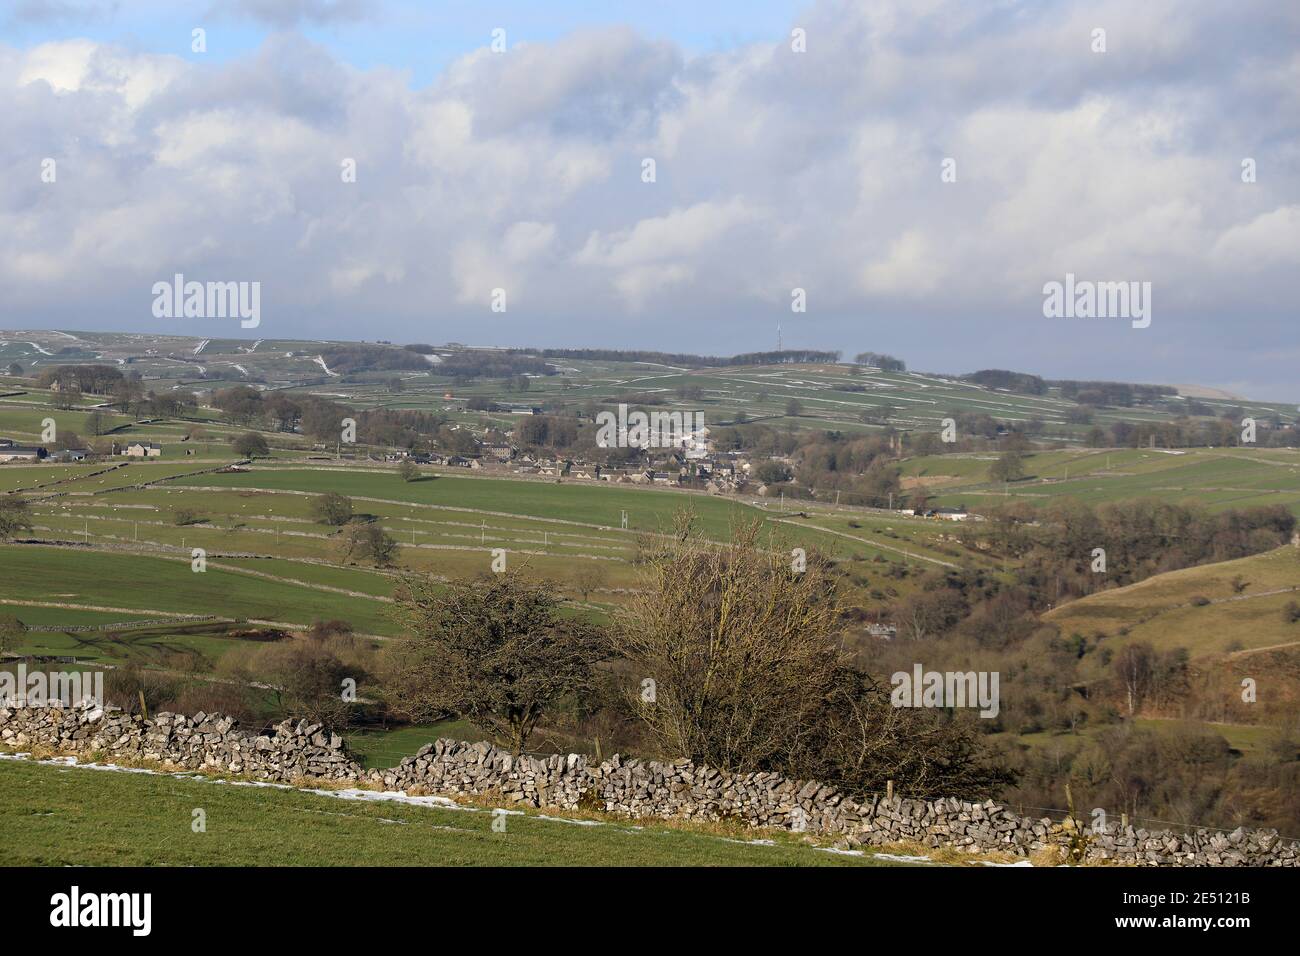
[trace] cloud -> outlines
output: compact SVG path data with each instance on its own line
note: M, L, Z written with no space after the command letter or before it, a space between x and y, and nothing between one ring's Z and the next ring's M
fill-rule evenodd
M871 263L866 267L863 279L863 287L867 292L908 297L922 296L932 291L941 279L942 263L921 232L914 230L908 230L891 243L886 258Z
M1286 387L1262 344L1291 333L1300 214L1298 18L1283 5L1247 0L1227 11L1213 0L969 5L950 0L875 2L823 0L793 18L807 33L807 53L793 52L787 34L724 52L695 54L621 26L587 29L552 41L470 50L424 87L392 67L359 68L294 32L272 34L253 52L227 60L183 59L74 38L22 49L0 44L0 275L10 322L150 328L149 286L178 270L202 279L262 280L264 334L429 340L431 315L443 339L602 345L741 351L769 345L778 322L789 344L897 353L938 372L994 365L1075 377L1257 382L1264 391ZM1151 328L1044 321L1040 288L1068 272L1095 280L1152 281L1156 310ZM247 0L241 12L277 27L365 17L369 4ZM235 333L192 321L167 330L205 335ZM808 313L790 313L791 288L807 289ZM490 313L489 294L507 288L509 312ZM1242 158L1258 160L1258 182L1240 182ZM1107 53L1090 51L1095 26L1107 29ZM57 183L41 181L42 159L57 161ZM956 161L956 182L940 179L946 158ZM643 160L656 160L655 182L642 181ZM1225 353L1228 330L1244 344Z
M1212 248L1214 256L1228 264L1244 269L1258 269L1280 264L1295 267L1300 266L1300 205L1290 205L1260 215L1247 223L1232 226L1219 237Z

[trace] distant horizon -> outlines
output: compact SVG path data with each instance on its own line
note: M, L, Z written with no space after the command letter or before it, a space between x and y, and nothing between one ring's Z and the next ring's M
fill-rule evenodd
M541 351L547 349L582 349L624 352L642 352L668 355L674 353L649 346L570 345L530 343L525 345L478 344L456 340L439 342L426 338L406 341L394 339L306 338L287 336L259 336L245 332L238 334L204 335L182 332L158 332L149 330L48 328L0 329L0 336L12 337L17 333L128 335L153 335L200 340L271 341L323 344L386 344L396 347L425 343L436 348L458 348L485 350ZM955 380L977 372L997 369L1035 375L1048 382L1059 381L1102 382L1177 387L1181 397L1193 399L1204 398L1214 401L1240 401L1269 404L1300 404L1297 400L1270 398L1234 393L1203 382L1176 382L1100 377L1089 375L1054 375L1029 367L1014 368L983 363L959 372L916 367L906 354L892 353L892 357L902 360L908 366L905 372ZM705 358L727 359L742 355L778 351L774 348L755 347L723 352L714 350L699 352L675 350L676 354L690 354ZM853 356L862 352L879 350L865 348L841 349L838 364L854 364ZM834 352L838 349L806 347L783 343L783 350L788 352L811 351ZM1224 393L1211 396L1195 395L1180 389L1206 390Z

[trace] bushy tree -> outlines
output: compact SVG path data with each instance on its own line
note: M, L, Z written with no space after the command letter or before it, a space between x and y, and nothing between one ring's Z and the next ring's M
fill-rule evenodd
M770 461L761 463L755 470L754 477L766 484L780 483L789 481L792 477L789 468L779 462Z
M232 447L236 454L244 458L264 457L269 455L269 447L264 437L259 433L250 431L237 436L232 443Z
M539 721L562 699L588 687L605 645L600 629L583 621L562 617L553 584L528 582L516 571L498 573L467 583L454 582L449 585L425 579L408 581L396 595L398 616L409 639L394 646L390 655L388 685L397 709L414 720L432 720L452 713L470 720L517 754L522 752Z
M30 531L32 527L29 504L26 499L11 495L0 497L0 539L7 540L11 539L23 531Z
M22 641L26 631L25 624L15 616L6 614L0 616L0 653L6 653L11 651Z
M348 526L342 535L341 544L345 561L357 559L371 562L378 567L385 567L391 564L397 552L397 543L381 526L375 523Z
M337 492L328 492L314 498L309 506L311 514L318 522L334 526L341 526L346 524L352 519L354 512L352 499Z
M1001 482L1016 481L1024 477L1024 464L1022 455L1015 451L1007 451L990 467L990 476L993 480Z

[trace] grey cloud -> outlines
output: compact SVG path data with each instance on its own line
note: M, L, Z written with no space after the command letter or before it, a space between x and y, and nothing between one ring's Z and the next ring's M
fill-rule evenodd
M643 39L628 27L580 31L547 45L519 44L503 54L484 49L451 68L439 89L463 100L475 110L475 130L489 136L532 125L560 136L612 138L646 131L660 109L669 108L674 101L673 80L682 67L682 55L670 44Z

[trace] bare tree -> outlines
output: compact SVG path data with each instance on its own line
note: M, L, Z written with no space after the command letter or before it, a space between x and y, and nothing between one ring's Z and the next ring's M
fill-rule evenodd
M646 564L640 588L611 635L614 651L628 662L637 684L630 690L630 700L663 751L721 769L741 771L764 768L787 753L806 722L816 713L840 663L841 651L835 639L837 608L826 565L816 554L807 556L804 571L794 570L790 556L760 547L758 523L736 527L729 544L716 546L694 535L691 515L680 514L673 535Z
M891 778L915 795L989 796L1013 776L992 763L971 720L952 720L931 710L894 708L887 685L852 667L840 641L840 612L831 565L816 551L795 557L783 548L763 547L758 523L734 528L730 543L716 546L693 534L690 515L682 514L668 543L647 557L640 588L630 607L620 616L610 639L632 681L626 696L663 752L732 772L774 770L796 778L829 781L855 793L879 787Z
M315 520L321 523L336 526L346 525L353 517L353 504L352 499L336 492L327 492L311 500L309 510Z
M1121 682L1127 703L1128 711L1131 717L1140 709L1152 690L1155 674L1155 656L1151 645L1144 643L1133 643L1122 648L1116 656L1112 665L1115 675Z

